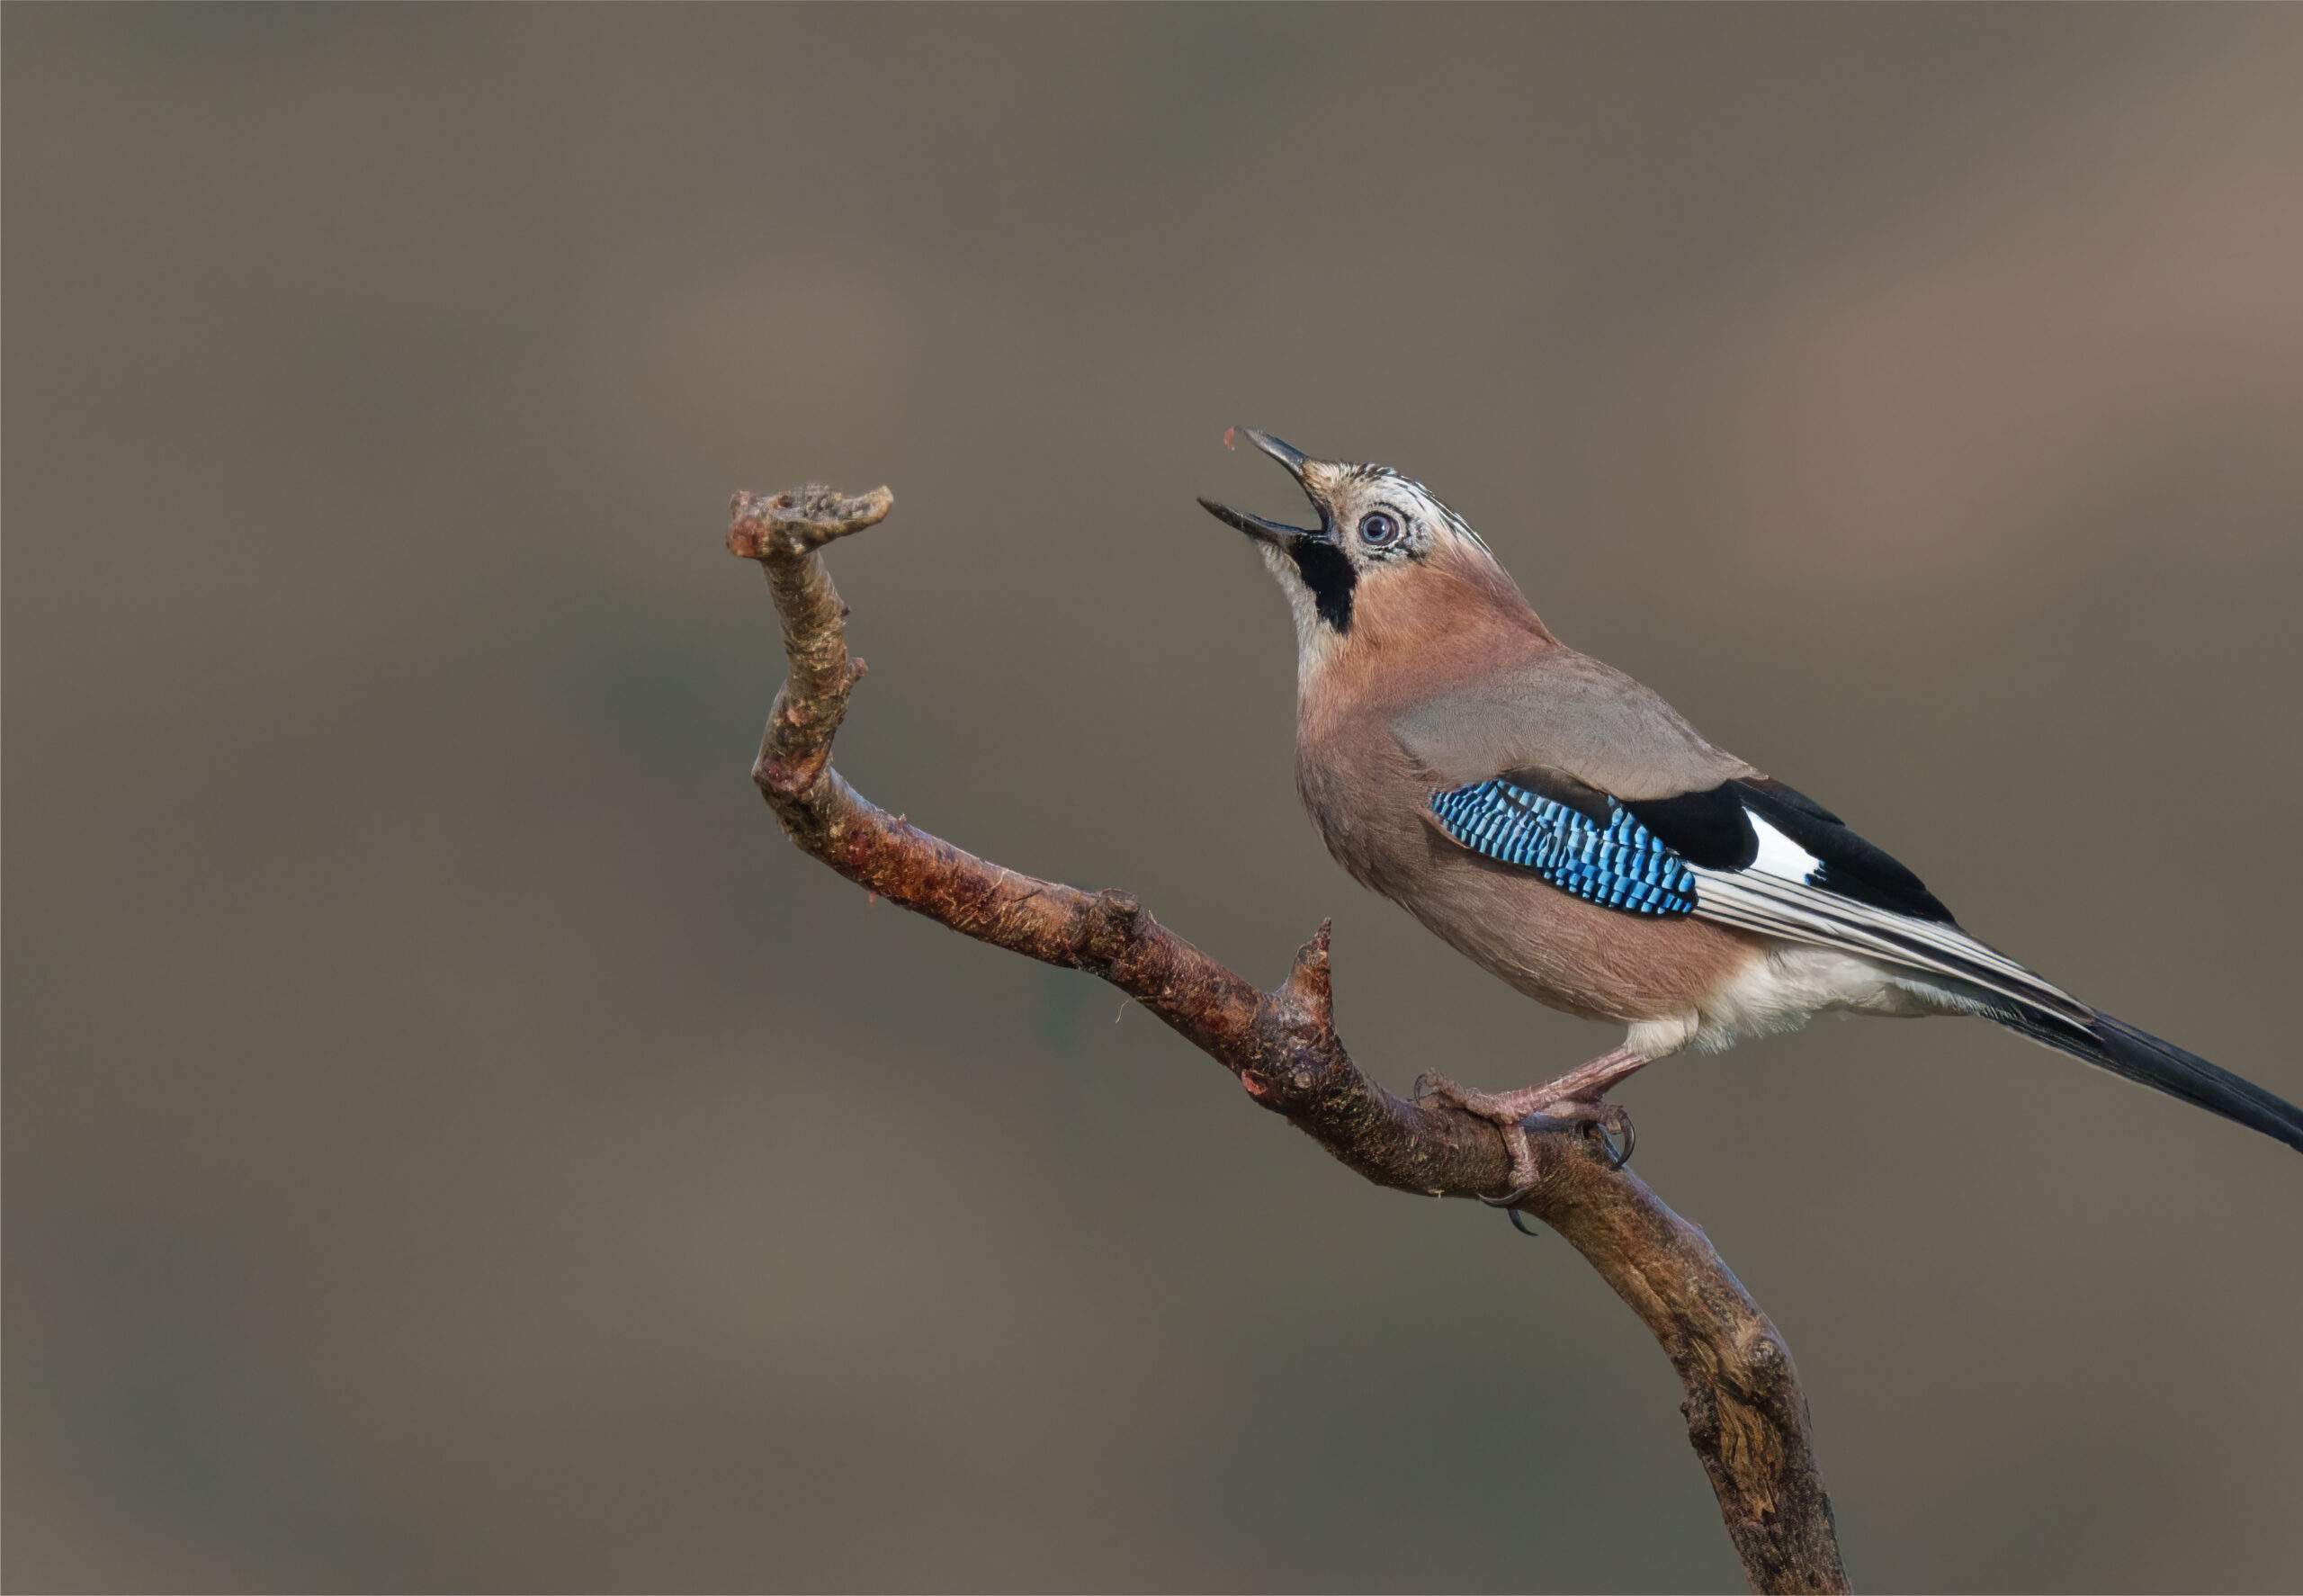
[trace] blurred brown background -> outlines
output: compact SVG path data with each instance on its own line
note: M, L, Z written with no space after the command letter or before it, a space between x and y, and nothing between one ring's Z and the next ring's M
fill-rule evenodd
M1268 578L1193 494L1293 514L1285 477L1218 441L1233 422L1421 476L1472 518L1564 637L1655 684L1715 738L1828 802L1913 865L1976 928L2092 1000L2296 1097L2298 684L2303 648L2303 13L2293 9L9 9L6 13L6 1568L17 1589L1732 1588L1738 1580L1659 1352L1564 1243L1361 1186L1117 995L878 907L781 841L746 775L780 664L761 582L720 547L731 489L891 482L899 511L833 559L871 664L839 758L865 793L1008 865L1139 893L1164 920L1263 982L1332 912L1345 1036L1395 1087L1427 1066L1509 1087L1610 1044L1480 974L1329 864L1292 795L1290 628ZM2303 1165L2284 1148L1976 1025L1850 1023L1653 1070L1629 1088L1646 1178L1710 1231L1798 1355L1852 1569L1872 1589L2293 1589L2303 1577Z

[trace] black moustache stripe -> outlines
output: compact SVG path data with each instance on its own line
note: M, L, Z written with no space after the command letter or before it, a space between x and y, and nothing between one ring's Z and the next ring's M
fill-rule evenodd
M1339 632L1348 632L1351 623L1356 573L1347 556L1332 543L1312 538L1296 539L1288 551L1307 587L1312 590L1319 616Z

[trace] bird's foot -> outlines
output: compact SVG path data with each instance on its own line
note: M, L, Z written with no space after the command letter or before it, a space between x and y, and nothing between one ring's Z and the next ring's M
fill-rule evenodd
M1431 1096L1499 1125L1510 1156L1512 1189L1503 1197L1481 1199L1494 1206L1513 1207L1531 1192L1540 1178L1528 1132L1558 1130L1578 1123L1598 1129L1612 1168L1621 1169L1630 1161L1636 1134L1626 1110L1600 1098L1601 1088L1569 1076L1553 1082L1504 1093L1490 1093L1465 1087L1438 1073L1428 1071L1417 1079L1414 1094L1417 1101Z
M1635 1128L1627 1112L1620 1104L1601 1100L1561 1102L1521 1123L1534 1129L1547 1129L1579 1123L1597 1132L1602 1141L1610 1167L1619 1170L1628 1164L1635 1145Z

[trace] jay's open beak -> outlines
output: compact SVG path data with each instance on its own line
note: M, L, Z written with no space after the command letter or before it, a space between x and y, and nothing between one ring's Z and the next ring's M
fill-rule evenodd
M1306 496L1321 515L1321 525L1315 528L1298 528L1235 510L1202 497L1198 501L1214 517L1255 538L1285 549L1302 540L1327 541L1330 528L1327 511L1310 492L1306 485ZM1251 428L1241 428L1247 437L1264 452L1286 466L1302 485L1308 457L1284 441Z
M1261 450L1282 463L1301 481L1309 458L1302 452L1276 437L1252 428L1241 428L1242 432Z

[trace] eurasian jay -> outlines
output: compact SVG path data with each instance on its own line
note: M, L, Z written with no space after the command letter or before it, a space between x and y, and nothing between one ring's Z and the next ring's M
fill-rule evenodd
M1386 467L1315 461L1278 439L1249 429L1246 435L1292 471L1319 516L1315 528L1295 528L1201 499L1212 515L1250 536L1289 600L1298 637L1297 789L1329 850L1358 883L1393 900L1465 955L1536 1000L1573 1015L1627 1025L1625 1044L1544 1085L1492 1094L1427 1076L1429 1090L1501 1125L1522 1188L1536 1178L1526 1124L1533 1116L1599 1124L1629 1133L1605 1090L1647 1064L1689 1047L1714 1051L1834 1009L1884 1016L1976 1014L2133 1081L2173 1095L2303 1151L2303 1111L2248 1081L2085 1005L1967 933L1914 874L1814 801L1709 743L1652 689L1555 640L1479 535L1426 489Z

